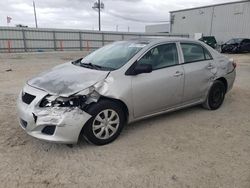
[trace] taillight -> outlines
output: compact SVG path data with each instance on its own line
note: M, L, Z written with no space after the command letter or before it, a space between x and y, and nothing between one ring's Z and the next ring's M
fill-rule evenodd
M235 60L231 58L230 60L229 58L229 62L232 63L233 68L235 69L237 65L235 61L233 61Z
M237 65L234 61L232 64L234 68L234 70L237 66Z

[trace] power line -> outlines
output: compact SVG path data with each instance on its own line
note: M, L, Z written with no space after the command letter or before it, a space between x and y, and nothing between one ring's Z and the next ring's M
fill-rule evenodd
M153 20L155 21L151 20L147 20L132 18L127 17L117 14L113 12L109 11L110 12L104 12L112 16L118 17L122 19L136 22L147 23L164 23L169 22L171 21L158 20L160 21Z

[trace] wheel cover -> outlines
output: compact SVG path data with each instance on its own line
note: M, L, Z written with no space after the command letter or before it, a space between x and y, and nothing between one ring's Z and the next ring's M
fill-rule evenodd
M99 139L103 139L104 140L108 139L114 135L117 131L119 127L120 123L120 119L118 115L114 110L110 109L106 109L97 114L96 116L94 120L93 119L92 129L95 136L96 137Z

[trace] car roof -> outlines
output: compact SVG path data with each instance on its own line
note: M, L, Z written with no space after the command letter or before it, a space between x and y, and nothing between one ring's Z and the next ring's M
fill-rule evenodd
M229 40L236 40L241 41L246 39L249 40L249 38L233 38Z
M133 38L128 41L132 41L144 42L148 43L161 42L169 42L184 41L188 41L197 42L197 40L181 37L141 37L139 38Z

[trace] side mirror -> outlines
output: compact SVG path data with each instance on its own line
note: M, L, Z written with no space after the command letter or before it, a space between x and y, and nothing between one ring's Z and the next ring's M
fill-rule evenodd
M152 70L152 65L148 64L138 64L137 60L125 73L125 75L136 75L144 73L148 73L152 72L153 68Z
M72 62L74 65L74 63L78 63L84 58L79 58L81 59L78 59Z
M134 66L133 74L131 75L136 75L144 73L148 73L152 72L152 65L148 64L136 64L135 68Z

